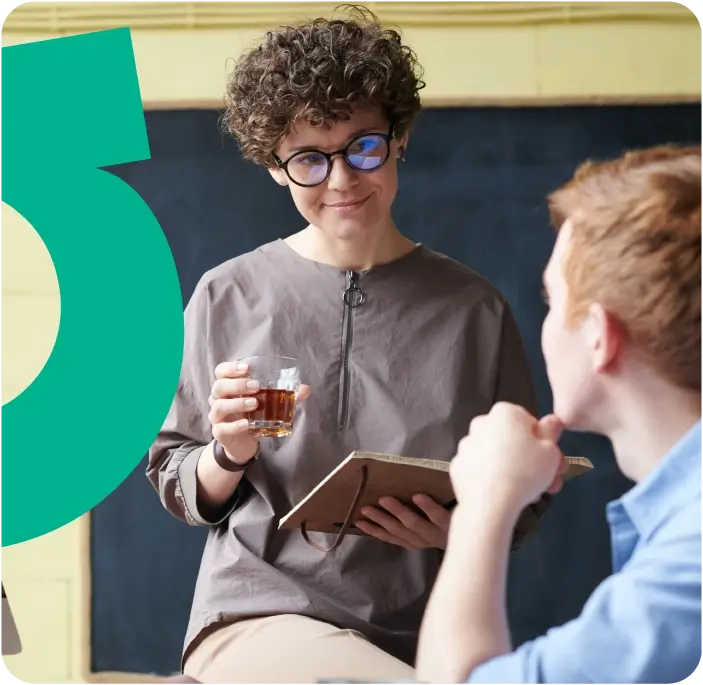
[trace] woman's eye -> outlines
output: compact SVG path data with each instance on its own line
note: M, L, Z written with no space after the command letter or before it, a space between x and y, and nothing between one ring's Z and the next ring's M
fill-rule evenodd
M375 149L378 145L378 141L374 138L368 138L357 141L357 145L361 153L366 153Z
M325 158L318 153L309 153L295 158L295 163L299 164L312 166L322 164L325 162Z

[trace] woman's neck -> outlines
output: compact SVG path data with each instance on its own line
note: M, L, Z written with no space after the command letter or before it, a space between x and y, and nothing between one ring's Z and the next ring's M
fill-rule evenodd
M416 246L413 242L403 236L393 224L373 237L364 236L363 240L343 239L331 235L311 225L297 233L287 238L286 243L300 255L311 260L346 270L366 271L374 267L393 262L411 252Z

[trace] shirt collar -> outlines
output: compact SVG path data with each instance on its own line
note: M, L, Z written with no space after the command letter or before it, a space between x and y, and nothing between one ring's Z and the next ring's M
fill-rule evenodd
M701 496L701 423L699 420L679 441L644 480L637 484L614 503L622 506L641 537L646 538L675 510Z

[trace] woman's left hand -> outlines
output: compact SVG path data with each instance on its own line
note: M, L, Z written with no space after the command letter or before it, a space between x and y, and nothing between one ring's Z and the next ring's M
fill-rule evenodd
M427 495L419 495L413 497L414 504L425 513L425 518L409 508L393 497L380 497L379 507L367 506L362 508L361 513L366 519L358 519L355 524L361 531L380 540L412 550L431 548L445 549L451 517L451 513Z

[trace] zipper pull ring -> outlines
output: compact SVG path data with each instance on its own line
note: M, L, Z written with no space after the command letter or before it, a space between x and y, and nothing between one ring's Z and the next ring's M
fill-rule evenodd
M343 293L343 302L349 307L353 309L361 305L365 300L364 294L356 284L356 273L352 271L353 272L349 272L349 284L347 288Z

